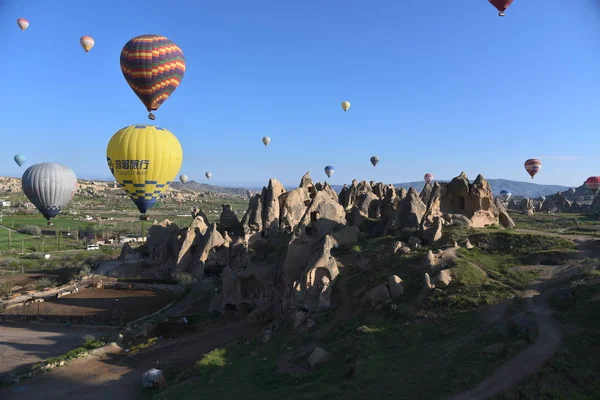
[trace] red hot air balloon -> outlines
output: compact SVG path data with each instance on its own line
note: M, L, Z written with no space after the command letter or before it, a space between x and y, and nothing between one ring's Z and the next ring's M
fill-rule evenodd
M424 175L424 179L427 184L431 183L431 182L434 178L433 174L429 173L428 173Z
M588 178L585 182L586 187L596 195L600 188L600 177L598 176L593 176Z
M536 159L529 159L525 161L524 165L526 170L531 177L531 179L534 179L534 176L538 173L542 166L542 164L540 160Z
M504 11L510 6L513 1L514 0L488 0L490 4L492 4L499 12L499 16L505 16L505 15Z

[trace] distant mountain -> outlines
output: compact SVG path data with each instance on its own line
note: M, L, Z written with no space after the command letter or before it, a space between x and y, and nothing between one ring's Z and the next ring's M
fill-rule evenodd
M508 190L515 196L533 197L546 196L566 191L570 187L559 185L542 185L529 182L515 181L500 179L487 179L487 180L491 187L494 194L498 194L502 190ZM394 187L398 188L402 187L406 189L412 187L419 191L423 190L424 181L413 181L415 182L394 183ZM332 185L332 188L338 192L341 190L342 186L338 185ZM447 181L439 180L442 182L449 182Z
M173 188L179 190L185 189L194 191L211 192L226 194L231 195L239 195L246 196L249 189L254 192L262 189L235 188L216 186L211 185L203 183L199 183L194 181L189 181L184 184L180 182L175 182L170 185Z

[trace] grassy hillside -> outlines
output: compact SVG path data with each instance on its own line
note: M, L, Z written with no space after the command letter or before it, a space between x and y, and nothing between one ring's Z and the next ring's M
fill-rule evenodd
M572 242L555 236L530 234L492 229L448 231L453 239L462 240L469 237L473 243L488 243L488 248L460 249L452 271L455 280L445 291L422 302L418 297L424 273L421 265L426 249L406 255L380 254L380 246L396 239L391 237L361 242L350 249L337 249L336 257L345 266L333 292L331 309L318 316L316 327L302 333L295 332L288 326L282 326L266 338L215 349L185 371L167 371L169 388L154 395L154 399L189 399L202 398L237 399L241 397L305 399L444 399L473 387L490 375L500 366L538 340L537 320L528 309L528 303L520 297L538 276L554 269L545 259L582 266L587 279L598 276L598 263L579 259ZM502 398L512 399L565 398L593 398L599 388L593 376L600 363L594 355L599 350L587 351L577 345L577 335L582 335L587 349L598 349L597 338L600 333L600 326L585 316L600 313L599 304L589 300L598 297L599 285L580 286L567 300L551 300L561 319L577 329L566 336L563 349L538 373L525 380ZM405 296L401 300L390 302L381 310L365 309L359 302L365 290L383 282L391 273L400 276L405 283ZM307 366L308 353L317 345L331 353L331 360L314 371ZM369 269L357 267L357 258L378 259ZM537 262L536 268L522 268Z

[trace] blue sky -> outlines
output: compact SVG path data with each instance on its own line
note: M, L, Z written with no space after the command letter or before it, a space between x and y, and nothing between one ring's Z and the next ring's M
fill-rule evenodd
M146 110L123 78L119 65L120 48L133 36L150 33L165 35L179 45L186 56L187 70L180 86L156 113L156 125L166 127L178 137L185 151L182 172L201 182L205 171L213 171L212 183L220 185L262 185L272 176L287 184L296 184L308 169L315 179L323 180L325 164L337 167L331 182L338 185L354 178L390 182L419 181L427 171L444 180L465 171L472 180L480 172L486 177L530 181L522 165L526 158L540 157L544 164L535 183L579 185L590 175L600 175L597 160L600 139L600 6L593 0L515 0L503 19L486 0L464 0L452 9L444 1L312 0L300 2L274 0L188 1L172 2L145 0L84 2L69 0L5 0L0 7L0 29L3 77L0 175L19 176L30 163L53 161L69 165L79 177L99 178L111 176L105 161L106 145L113 134L124 126L148 122ZM79 45L80 36L91 35L97 43L87 55ZM29 163L20 169L11 158L18 152L27 155ZM20 17L30 20L30 28L22 33L15 22ZM382 162L374 169L368 160L377 154ZM353 105L345 114L339 104L346 99ZM273 140L266 150L260 140L266 134Z

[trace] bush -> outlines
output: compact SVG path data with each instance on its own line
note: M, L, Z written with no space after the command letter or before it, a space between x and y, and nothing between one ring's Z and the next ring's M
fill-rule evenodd
M40 236L41 234L41 228L37 226L31 225L26 225L17 230L19 233L32 235L35 236Z
M19 260L15 258L11 257L7 257L0 260L0 267L11 267L15 266L19 264Z
M58 286L58 282L54 279L49 277L42 277L35 282L35 286L36 290L42 290L46 288L53 288L57 286Z
M195 277L194 277L190 274L181 272L176 274L175 277L178 283L179 284L183 286L190 286L197 281Z

